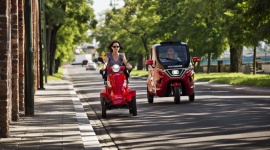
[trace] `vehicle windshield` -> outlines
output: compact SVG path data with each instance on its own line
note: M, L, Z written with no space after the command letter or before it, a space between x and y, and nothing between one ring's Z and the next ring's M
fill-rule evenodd
M158 60L161 64L166 66L171 65L177 65L181 67L186 66L184 65L188 64L188 47L185 45L160 45L162 46L158 46L156 49Z

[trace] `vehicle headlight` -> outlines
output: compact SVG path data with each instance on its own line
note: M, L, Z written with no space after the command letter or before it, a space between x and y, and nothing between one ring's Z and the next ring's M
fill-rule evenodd
M172 74L174 75L178 75L179 74L179 70L172 70Z
M120 66L117 64L113 65L112 68L113 72L119 72L120 70Z

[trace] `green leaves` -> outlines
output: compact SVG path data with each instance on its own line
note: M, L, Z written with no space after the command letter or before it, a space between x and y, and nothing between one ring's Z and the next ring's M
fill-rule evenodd
M146 56L149 50L149 45L166 40L180 40L188 43L192 51L192 55L201 57L210 53L212 58L218 58L224 50L228 49L230 44L233 48L237 48L236 51L241 51L241 45L253 45L260 40L266 40L270 41L270 1L254 0L228 0L224 1L208 0L131 0L125 0L125 7L118 9L115 8L106 12L106 17L97 29L93 31L93 36L97 37L97 40L100 41L100 51L106 51L106 48L110 41L117 39L127 48L123 51L128 54L137 55L142 54Z
M89 41L89 37L87 35L87 30L91 29L96 27L97 22L94 17L95 17L93 10L89 5L94 2L91 0L46 0L46 16L47 30L57 30L57 35L51 35L56 37L49 37L48 40L52 39L56 39L56 48L55 55L51 56L56 59L60 58L61 62L71 61L73 58L73 53L75 46L84 41Z

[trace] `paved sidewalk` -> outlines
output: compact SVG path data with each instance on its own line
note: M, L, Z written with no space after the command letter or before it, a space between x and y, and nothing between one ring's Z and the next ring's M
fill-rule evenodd
M12 122L10 128L10 138L0 138L0 150L9 149L28 149L40 149L38 150L47 149L53 150L56 149L61 149L79 150L83 149L100 150L101 148L95 133L90 123L84 110L82 105L73 88L72 83L66 80L60 81L51 81L44 85L45 90L38 90L35 94L35 116L25 116L21 115L19 122Z

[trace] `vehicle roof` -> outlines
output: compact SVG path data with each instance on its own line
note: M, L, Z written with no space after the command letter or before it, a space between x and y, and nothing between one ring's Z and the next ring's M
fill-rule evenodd
M187 43L179 41L166 41L162 42L158 44L154 44L153 46L155 47L163 45L187 45Z

